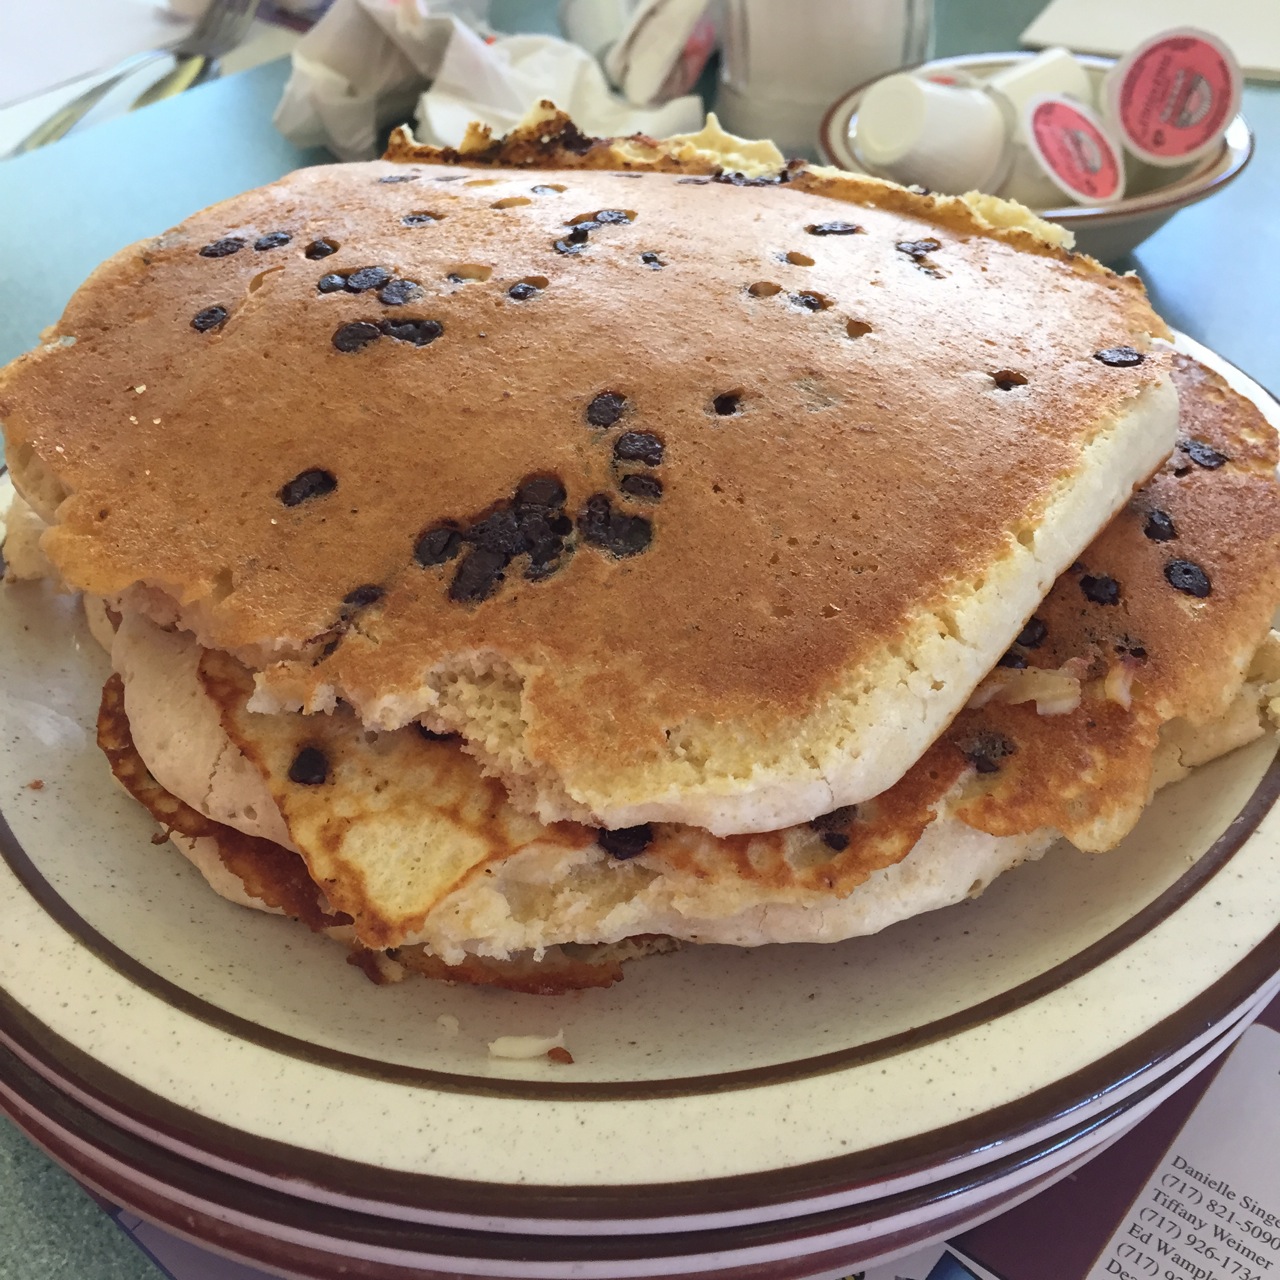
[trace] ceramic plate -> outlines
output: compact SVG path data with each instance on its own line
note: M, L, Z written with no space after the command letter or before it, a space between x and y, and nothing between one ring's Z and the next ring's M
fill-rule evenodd
M845 1209L954 1179L1062 1136L1131 1095L1144 1073L1170 1069L1258 993L1280 965L1280 814L1270 810L1280 784L1272 740L1260 741L1162 793L1122 849L1091 858L1064 847L999 879L979 900L843 944L738 950L706 946L633 965L618 988L547 999L413 981L374 989L331 942L218 899L170 847L153 845L150 819L111 783L90 728L106 663L79 623L75 601L33 584L0 591L0 809L0 889L7 911L0 951L0 1030L28 1046L33 1064L88 1109L150 1143L259 1185L358 1212L458 1229L550 1235L706 1231ZM492 1060L485 1043L501 1035L564 1030L574 1065ZM1274 401L1233 371L1233 381L1280 421Z
M653 1274L698 1276L701 1280L807 1280L834 1267L841 1275L974 1226L1046 1188L1098 1154L1228 1049L1280 986L1279 978L1229 1019L1200 1053L1172 1070L1144 1072L1144 1084L1131 1098L1060 1137L984 1166L981 1173L932 1185L923 1190L836 1211L728 1229L640 1236L553 1237L466 1232L354 1214L247 1184L192 1160L184 1159L109 1123L0 1051L0 1106L58 1161L100 1193L164 1227L252 1264L311 1277L347 1277L356 1269L370 1280L451 1280L459 1274L521 1280L572 1274L586 1280L640 1280Z

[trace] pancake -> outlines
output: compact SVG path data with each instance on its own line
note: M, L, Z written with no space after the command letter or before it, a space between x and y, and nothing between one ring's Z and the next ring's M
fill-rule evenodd
M1168 353L1148 340L1165 331L1138 284L1060 246L1061 235L1016 206L939 197L769 157L711 132L702 140L593 142L553 116L501 143L474 132L460 154L394 144L392 161L309 169L210 209L107 262L76 295L45 345L2 375L0 405L16 485L52 527L41 544L64 581L234 656L255 679L254 710L332 712L341 702L368 729L388 732L417 721L454 734L525 815L608 828L681 822L721 835L775 831L881 794L917 762L1017 634L1056 578L1170 452L1177 414ZM725 156L766 171L747 177L723 170Z
M609 948L639 936L737 944L840 940L973 896L1009 867L1039 855L1062 833L1086 852L1111 849L1134 825L1156 787L1259 735L1280 719L1280 638L1268 628L1280 594L1280 531L1276 436L1256 408L1194 360L1172 358L1182 406L1178 447L1168 463L1066 572L966 709L899 783L872 801L773 833L719 838L684 824L607 833L572 823L542 825L519 811L455 740L426 736L415 727L371 733L348 707L327 715L252 712L252 673L234 659L130 614L121 623L100 727L118 776L179 836L208 835L214 857L220 833L205 815L176 823L139 787L137 758L145 758L151 775L221 821L239 826L220 865L233 873L245 838L271 846L318 894L308 908L341 917L360 956L374 952L451 979L557 990L618 973L615 955L581 972L566 966L565 948ZM283 823L288 853L262 836ZM132 733L134 764L117 748ZM536 964L547 951L553 961L541 980Z

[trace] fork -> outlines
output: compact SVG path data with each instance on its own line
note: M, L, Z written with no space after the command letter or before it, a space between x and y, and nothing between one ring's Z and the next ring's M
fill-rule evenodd
M123 62L113 74L63 106L18 143L5 158L24 154L62 138L117 86L144 66L171 54L178 59L178 65L131 104L134 108L181 91L216 75L216 60L238 44L250 26L261 0L213 0L195 27L171 49L155 49L136 55Z
M130 106L131 111L181 93L218 75L218 59L239 45L251 26L261 0L214 0L189 38L174 48L178 65L139 95Z

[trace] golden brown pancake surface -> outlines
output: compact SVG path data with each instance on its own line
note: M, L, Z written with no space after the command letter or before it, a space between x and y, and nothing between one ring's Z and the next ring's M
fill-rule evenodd
M934 199L797 173L791 182L745 187L678 172L467 170L383 163L310 169L211 209L106 263L70 304L54 343L17 364L0 385L0 411L15 455L33 455L71 494L46 545L66 580L100 595L150 585L210 647L239 653L287 698L343 697L384 727L424 714L439 727L459 727L446 691L460 671L516 673L519 759L485 726L466 725L476 753L517 788L526 775L581 776L589 792L632 774L657 794L700 768L708 734L748 761L816 715L900 640L907 619L948 614L1027 540L1095 433L1167 374L1167 355L1104 364L1097 353L1145 347L1145 333L1161 330L1136 281L948 211Z

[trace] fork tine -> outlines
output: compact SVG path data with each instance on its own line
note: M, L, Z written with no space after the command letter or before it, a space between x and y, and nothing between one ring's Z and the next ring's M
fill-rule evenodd
M253 21L261 0L213 0L194 29L175 46L173 52L180 57L201 55L215 57L227 52L238 43Z

